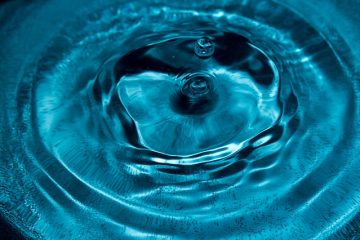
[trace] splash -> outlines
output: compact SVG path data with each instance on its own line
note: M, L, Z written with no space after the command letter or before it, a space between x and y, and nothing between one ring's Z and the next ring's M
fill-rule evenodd
M1 73L2 92L1 102L6 103L0 121L2 127L0 185L4 190L0 202L2 213L28 237L50 239L131 239L136 238L181 239L323 239L338 234L340 229L351 221L358 211L359 187L355 184L360 178L358 171L359 139L358 76L352 50L337 29L316 18L303 19L300 9L273 1L224 1L197 3L170 1L120 3L113 1L80 1L26 4L1 30L2 56ZM12 28L15 21L19 27ZM36 30L27 26L37 26Z

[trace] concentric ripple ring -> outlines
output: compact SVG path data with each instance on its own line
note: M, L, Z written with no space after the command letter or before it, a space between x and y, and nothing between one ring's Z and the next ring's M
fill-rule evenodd
M340 236L340 230L348 225L359 212L360 192L359 153L359 67L356 63L356 54L339 28L323 16L303 15L313 9L307 3L300 9L289 1L209 1L198 3L191 1L79 1L50 2L42 5L30 3L22 11L28 14L15 29L14 22L22 12L9 19L1 36L1 78L4 90L0 98L6 105L1 114L1 151L0 186L5 189L0 201L0 209L4 216L26 236L36 239L323 239ZM30 26L37 26L33 36L25 37Z

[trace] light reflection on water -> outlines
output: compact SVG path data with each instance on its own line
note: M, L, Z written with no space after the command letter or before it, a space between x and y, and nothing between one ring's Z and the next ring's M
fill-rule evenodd
M0 207L4 216L28 237L50 239L127 239L131 238L182 239L322 239L330 236L350 238L356 236L359 195L359 159L358 64L354 47L348 44L350 31L340 27L341 21L327 22L323 13L314 11L310 3L300 6L292 1L282 4L271 1L208 1L200 3L189 1L136 1L129 3L118 1L80 1L16 2L3 4L0 16L7 23L0 27L0 63L2 91L1 136ZM333 19L341 19L341 12Z

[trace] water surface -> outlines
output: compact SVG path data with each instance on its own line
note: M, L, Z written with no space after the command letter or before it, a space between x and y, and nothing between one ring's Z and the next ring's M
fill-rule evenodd
M4 4L0 17L6 23L0 28L1 58L1 151L0 184L1 188L0 207L3 215L25 235L37 239L295 239L356 238L357 221L353 220L359 209L359 107L359 78L356 51L339 23L316 11L315 5L308 3L300 7L290 2L264 1L208 1L200 3L189 1L101 1L80 1L16 2Z

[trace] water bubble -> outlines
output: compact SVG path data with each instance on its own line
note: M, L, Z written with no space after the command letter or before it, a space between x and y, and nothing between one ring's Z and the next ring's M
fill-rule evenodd
M201 58L206 58L211 57L214 53L215 49L215 45L213 41L209 38L207 37L203 37L199 39L196 42L194 50L196 55Z

